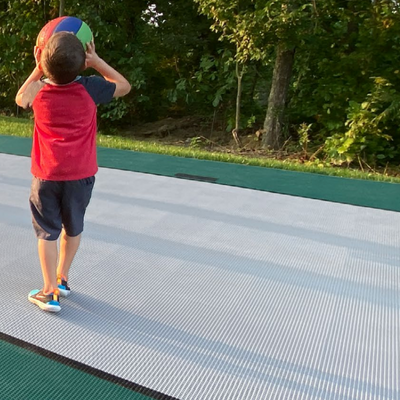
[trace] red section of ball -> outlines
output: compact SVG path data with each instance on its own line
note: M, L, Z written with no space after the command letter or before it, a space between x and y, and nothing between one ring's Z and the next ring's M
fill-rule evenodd
M37 37L36 46L40 48L41 49L43 49L51 35L53 34L54 30L59 23L61 21L66 18L68 17L64 16L63 17L59 17L50 21L42 28Z

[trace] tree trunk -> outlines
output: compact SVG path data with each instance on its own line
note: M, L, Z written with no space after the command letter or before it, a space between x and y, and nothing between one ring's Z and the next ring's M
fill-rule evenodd
M238 84L237 89L236 106L236 110L235 127L232 132L233 137L237 145L237 146L241 146L240 140L238 134L239 136L240 124L241 103L242 87L242 82L243 76L245 72L245 65L242 65L241 72L240 70L238 61L236 61L236 75Z
M240 62L236 61L236 67L237 87L236 108L235 128L239 133L240 125L240 111L241 105L242 85L242 81L244 70L244 66L242 66L242 69L240 73L239 68L239 63Z
M59 17L64 16L65 0L60 0L59 5Z
M282 129L282 125L285 107L292 71L295 50L283 50L279 44L277 50L277 54L273 73L271 90L269 95L267 112L264 124L263 146L272 148L273 149L278 149L281 143Z

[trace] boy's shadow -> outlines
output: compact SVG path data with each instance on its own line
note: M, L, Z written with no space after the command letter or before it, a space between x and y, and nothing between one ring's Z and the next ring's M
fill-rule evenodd
M263 385L277 385L309 395L313 393L330 399L332 393L324 388L332 384L346 387L350 389L356 389L361 387L368 391L383 390L378 386L316 369L285 361L216 340L210 339L137 314L132 310L118 308L110 303L79 292L74 292L70 297L64 300L65 306L60 316L67 322L87 331L92 331L98 337L105 337L94 347L94 353L90 354L90 361L108 359L112 369L116 367L125 374L127 370L126 366L145 362L140 349L147 348L151 353L158 352L166 355L165 359L171 361L171 356L199 366L207 370L212 370L242 379L256 381ZM305 381L311 382L316 379L329 384L318 387L307 383L300 383L282 376L289 377L299 372L310 378ZM124 376L126 380L135 377ZM117 375L116 371L107 371ZM345 400L353 397L344 396Z

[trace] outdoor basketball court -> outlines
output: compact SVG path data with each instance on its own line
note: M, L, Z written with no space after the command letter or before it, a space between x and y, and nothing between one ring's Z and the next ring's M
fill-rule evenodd
M11 152L0 140L0 150L15 154L0 154L0 397L6 399L59 398L106 399L257 400L400 399L400 185L359 182L323 177L320 184L302 183L303 174L280 171L278 181L273 172L245 169L246 188L219 183L216 170L230 166L206 162L207 170L196 173L190 165L172 173L147 173L104 167L98 173L81 246L72 268L70 278L71 296L61 300L62 311L57 314L46 314L27 300L28 291L41 287L41 276L28 204L30 181L30 162L25 150ZM251 189L252 171L268 184L298 186L300 196ZM134 153L109 151L110 159L143 157ZM314 198L301 197L302 190L314 191ZM153 165L160 166L166 159L155 155ZM201 180L176 179L177 172L184 176ZM232 169L232 179L239 179L239 170ZM327 201L330 192L334 201Z

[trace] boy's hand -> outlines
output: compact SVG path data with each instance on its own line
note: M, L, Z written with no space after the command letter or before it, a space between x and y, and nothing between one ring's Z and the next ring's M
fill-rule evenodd
M37 68L40 69L41 69L41 64L40 64L42 49L41 49L36 46L34 46L34 56Z
M115 89L113 97L120 97L124 96L130 92L131 86L127 80L120 73L110 66L101 58L97 54L95 50L95 46L93 41L87 44L86 56L85 67L87 68L91 67L101 74L103 78L110 82L115 83Z
M92 68L96 69L96 67L101 61L101 59L97 54L95 50L95 45L93 41L86 44L86 55L85 68Z

